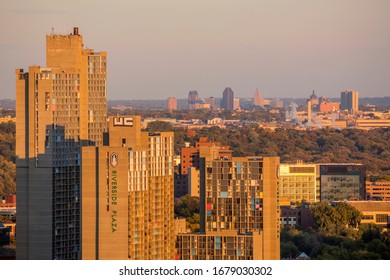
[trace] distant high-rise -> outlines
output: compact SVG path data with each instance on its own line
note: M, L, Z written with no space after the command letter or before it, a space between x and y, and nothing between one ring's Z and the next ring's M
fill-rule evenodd
M106 260L110 259L155 260L173 260L175 255L173 173L173 160L174 156L173 147L173 132L158 132L150 133L141 131L141 117L137 116L109 117L109 131L106 135L104 145L97 147L83 147L81 159L82 197L82 259L97 259Z
M167 102L166 109L169 110L177 110L177 99L174 97L169 97L167 100Z
M210 108L211 110L215 110L218 109L217 104L216 106L216 101L215 97L208 97L210 98L205 98L205 103L210 104Z
M190 91L188 95L188 108L189 110L193 110L198 100L198 95L197 91Z
M255 106L264 107L265 104L264 99L261 95L261 94L258 89L257 89L254 96L254 103L253 103Z
M343 110L347 110L351 113L355 113L358 112L358 93L357 91L347 90L343 92L341 92L341 100L340 109Z
M223 92L223 97L221 102L221 106L220 107L226 110L234 110L234 94L231 88L227 86Z
M81 258L80 179L80 147L88 145L100 145L107 125L106 64L106 53L83 48L83 41L78 29L74 27L73 34L64 35L52 34L46 35L46 67L30 66L28 74L21 69L16 70L16 157L17 174L16 179L18 199L17 207L18 233L16 255L17 259L77 259Z

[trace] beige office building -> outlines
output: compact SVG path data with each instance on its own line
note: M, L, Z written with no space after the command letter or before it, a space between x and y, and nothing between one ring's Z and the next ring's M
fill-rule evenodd
M109 117L109 133L105 134L103 146L82 148L82 170L81 174L82 188L82 259L99 259L165 260L174 259L175 251L175 234L173 182L173 160L174 156L173 145L174 136L172 132L156 133L141 132L141 120L139 116L129 116L125 117Z
M16 181L18 198L17 211L17 245L16 253L17 259L77 259L81 257L80 234L80 145L101 145L103 133L106 129L107 110L106 105L106 53L83 48L83 41L77 27L73 29L73 33L64 35L50 34L46 36L46 67L30 66L28 73L21 69L16 69L16 155L17 177Z
M235 157L231 159L223 160L219 159L211 160L204 158L200 159L200 211L201 221L199 234L179 234L177 238L177 259L191 260L196 259L227 260L280 259L280 217L277 175L279 161L278 157Z
M303 200L310 203L315 203L320 200L319 183L317 186L317 181L316 164L309 164L297 163L295 164L280 164L279 171L279 179L280 195L281 205L288 206L292 203L300 204Z

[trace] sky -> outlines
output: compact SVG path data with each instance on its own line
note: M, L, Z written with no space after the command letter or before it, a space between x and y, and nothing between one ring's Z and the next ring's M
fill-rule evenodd
M253 97L257 87L265 98L309 97L313 90L319 96L340 98L340 92L349 89L358 91L361 97L377 97L390 96L390 0L198 0L194 1L180 0L68 0L64 1L48 0L0 0L0 99L15 98L15 69L36 65L45 66L45 37L53 27L55 33L70 33L76 25L84 40L85 47L108 52L108 99L164 99L168 97L187 98L189 90L197 90L200 98L211 97L221 97L225 87L231 87L236 97Z

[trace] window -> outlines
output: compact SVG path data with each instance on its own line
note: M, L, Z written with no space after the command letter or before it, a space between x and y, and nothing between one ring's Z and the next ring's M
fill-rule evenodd
M376 222L379 223L387 223L387 218L388 218L387 214L376 214Z

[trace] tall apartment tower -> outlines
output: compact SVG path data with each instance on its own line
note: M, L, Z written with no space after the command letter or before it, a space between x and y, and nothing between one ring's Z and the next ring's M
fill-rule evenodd
M227 86L223 92L223 96L221 101L221 105L220 107L226 110L234 110L234 94L231 88Z
M347 110L351 113L355 113L358 112L358 93L357 91L347 90L343 92L341 92L341 100L340 109L343 110Z
M80 193L80 147L87 145L100 145L107 125L106 80L106 53L83 48L82 37L79 33L78 28L74 28L73 33L65 35L53 34L46 35L46 67L30 66L28 73L20 69L16 70L16 152L18 206L17 204L18 234L16 255L17 259L77 259L81 258Z
M151 133L141 131L141 118L137 116L109 117L109 132L106 136L102 147L82 147L82 203L82 259L104 259L161 260L174 259L175 252L173 176L173 132Z
M189 260L272 260L280 258L280 235L279 194L277 178L279 157L234 157L228 160L215 159L211 160L202 157L200 167L200 233L182 234L177 235L177 259Z

